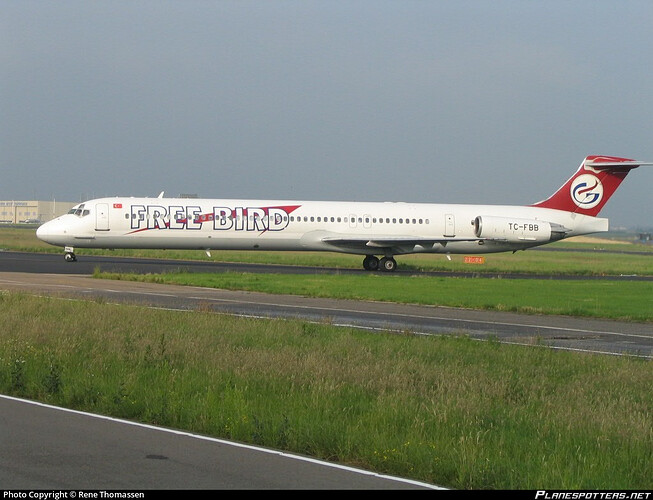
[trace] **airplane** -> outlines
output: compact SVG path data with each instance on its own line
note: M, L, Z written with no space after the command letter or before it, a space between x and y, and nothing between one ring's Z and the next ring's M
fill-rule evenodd
M358 202L165 198L163 192L156 198L119 197L95 199L78 204L67 213L40 226L36 233L38 238L50 244L64 247L65 261L76 262L75 248L184 249L215 250L302 251L322 251L364 255L363 269L392 272L398 267L394 256L417 253L466 254L491 253L522 250L576 236L607 231L610 221L596 216L630 171L640 166L653 164L620 157L586 156L576 172L549 198L527 206L442 204L395 202Z

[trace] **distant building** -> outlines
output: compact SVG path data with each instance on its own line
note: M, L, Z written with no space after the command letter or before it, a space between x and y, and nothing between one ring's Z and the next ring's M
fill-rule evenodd
M78 204L77 202L51 201L19 201L15 200L9 201L0 201L0 223L18 224L21 223L41 223L46 222L66 213L74 206Z

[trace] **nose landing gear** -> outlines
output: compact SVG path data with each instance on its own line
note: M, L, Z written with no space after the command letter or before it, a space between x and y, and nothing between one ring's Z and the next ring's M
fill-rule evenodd
M64 249L65 255L64 253L64 258L66 262L74 262L77 260L75 255L74 252L74 248L72 247L65 247Z

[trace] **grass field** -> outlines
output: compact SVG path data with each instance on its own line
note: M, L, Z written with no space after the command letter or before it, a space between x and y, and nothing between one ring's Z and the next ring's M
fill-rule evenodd
M485 264L464 264L464 255L452 255L450 261L444 255L409 255L397 257L400 268L410 270L467 272L472 273L513 273L558 275L565 274L592 276L633 274L642 275L653 275L653 246L626 242L597 239L580 238L546 245L547 251L533 249L515 253L485 254ZM102 255L210 261L261 263L362 269L362 257L335 253L299 252L213 251L210 259L203 251L195 250L180 251L168 250L102 250L80 249L75 251L80 259L85 255ZM34 229L0 228L0 249L43 252L63 254L62 250L42 242L36 238Z
M7 293L0 297L0 392L68 407L285 450L453 488L468 489L652 489L653 437L653 364L638 358L592 355L475 341L462 335L430 337L374 333L296 321L241 319L202 310L191 312L162 311L97 302L77 302ZM597 281L517 280L477 278L464 279L385 274L289 276L245 274L173 275L140 277L157 281L179 279L191 284L381 300L404 301L531 312L615 317L637 321L651 321L653 291L650 283ZM478 271L580 274L653 274L649 248L626 246L646 253L641 255L595 252L524 252L486 256L486 264ZM253 261L360 268L360 257L325 254L214 252L213 260ZM470 270L458 256L400 256L402 269ZM34 251L61 251L39 243L28 230L0 231L0 247ZM188 259L207 259L202 252L126 251L115 254ZM608 245L604 242L581 243L558 247L582 251L578 245Z
M641 359L581 354L476 341L464 337L442 336L385 335L296 321L242 319L201 311L173 312L95 302L79 302L14 294L0 295L0 391L57 405L290 451L393 475L459 489L623 489L646 490L653 488L653 431L651 418L653 365Z
M531 314L551 314L592 317L644 322L653 322L653 281L640 282L601 280L562 280L430 277L422 275L404 276L382 274L311 274L193 273L179 272L160 274L120 274L95 272L96 278L142 281L226 289L344 299L381 301L516 312Z

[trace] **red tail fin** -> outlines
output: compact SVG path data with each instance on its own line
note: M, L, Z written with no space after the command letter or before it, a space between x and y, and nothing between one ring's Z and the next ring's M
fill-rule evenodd
M532 205L538 207L556 209L593 216L597 215L631 169L636 168L644 163L624 158L604 156L589 156L584 159L577 171L560 189L547 199Z

